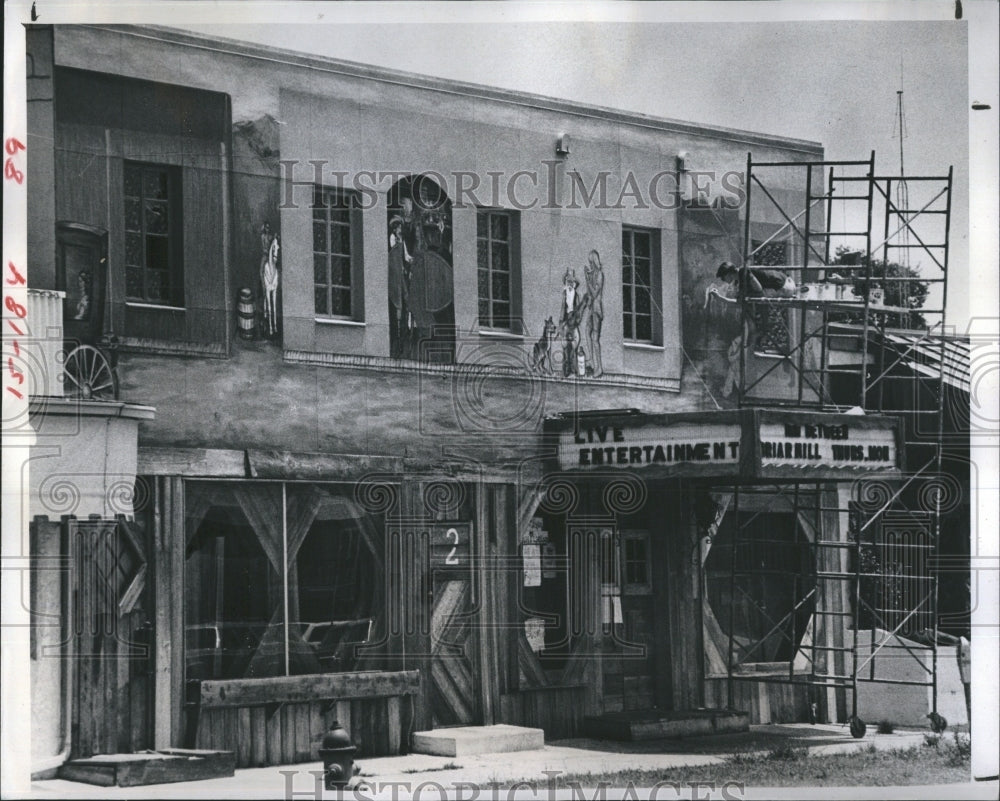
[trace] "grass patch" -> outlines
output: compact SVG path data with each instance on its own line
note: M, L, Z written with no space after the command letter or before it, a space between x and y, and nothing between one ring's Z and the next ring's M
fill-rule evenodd
M454 762L448 762L441 766L437 766L421 768L411 768L400 771L405 774L415 774L420 773L435 772L443 770L455 770L460 769L464 766Z
M966 783L970 781L970 744L967 737L956 734L955 738L941 738L936 747L916 746L904 749L880 750L872 746L845 754L808 756L808 749L794 746L776 747L761 753L735 752L724 763L655 770L630 770L594 774L572 773L555 777L557 788L590 787L624 788L631 784L636 787L650 787L659 782L687 784L691 782L714 782L717 787L729 782L741 783L747 787L811 786L821 783L826 786L901 786L927 784ZM534 786L549 787L547 782L534 780ZM504 782L501 786L510 787L516 782Z

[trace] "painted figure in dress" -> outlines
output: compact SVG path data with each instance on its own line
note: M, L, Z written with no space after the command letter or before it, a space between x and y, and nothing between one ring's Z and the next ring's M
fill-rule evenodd
M604 277L602 265L598 251L592 249L588 256L588 262L584 269L587 291L585 302L586 331L588 343L588 357L587 372L595 377L600 377L603 373L600 342L604 314L603 299Z

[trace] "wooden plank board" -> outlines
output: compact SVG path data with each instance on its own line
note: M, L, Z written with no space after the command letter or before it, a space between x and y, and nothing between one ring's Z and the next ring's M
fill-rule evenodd
M141 446L138 450L138 460L137 473L141 475L160 476L177 476L246 477L245 451L216 449L156 447Z
M154 611L154 633L153 744L154 748L170 746L170 723L173 701L171 697L171 651L172 645L170 628L171 608L170 599L173 591L171 583L171 563L169 557L169 498L167 494L169 478L157 477L155 481L155 491L153 499L154 583L152 607Z
M281 731L281 749L280 764L287 764L295 761L296 713L297 704L283 704L279 712Z
M319 759L318 750L321 744L322 737L325 732L322 706L324 702L313 702L308 704L309 714L308 730L309 732L309 761L314 761Z
M401 742L401 698L398 696L386 698L387 727L386 725L388 739L387 748L387 752L391 754L399 753Z
M238 719L237 724L236 747L236 763L238 767L246 767L251 765L252 753L252 736L251 709L247 707L242 707L237 710Z
M335 674L319 674L253 679L238 679L201 682L200 699L202 708L252 706L267 703L288 702L293 703L308 702L319 699L346 699L411 695L419 692L420 678L419 671L397 671Z
M281 704L273 704L265 707L265 746L267 765L282 764L281 710Z
M258 767L267 765L267 720L266 709L263 705L250 708L251 748L251 757L250 766Z
M247 449L246 454L246 467L250 478L286 478L319 480L356 479L358 475L365 473L401 474L403 470L403 459L399 457L375 455L345 455L320 452L295 452L271 450Z

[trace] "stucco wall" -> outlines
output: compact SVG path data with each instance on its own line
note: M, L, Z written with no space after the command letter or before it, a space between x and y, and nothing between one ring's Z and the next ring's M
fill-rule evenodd
M756 160L805 160L819 157L823 151L814 143L631 115L606 109L584 109L562 101L476 87L169 32L72 26L56 28L57 63L224 92L230 96L234 123L232 253L228 264L232 305L239 286L256 286L261 223L268 221L282 237L283 285L280 298L285 317L286 349L385 356L388 352L388 312L386 306L386 227L384 202L364 214L365 327L318 326L313 322L308 198L278 214L277 204L287 199L286 177L310 181L315 160L326 172L343 171L349 184L358 171L438 172L447 178L453 196L455 171L474 172L485 185L490 171L504 175L498 206L512 207L505 183L521 169L540 175L537 189L525 177L517 184L520 199L539 202L521 213L523 316L527 335L521 350L527 355L547 316L558 316L561 277L569 266L580 274L591 247L601 252L605 275L602 355L606 372L660 377L677 384L685 367L681 331L681 298L691 289L680 284L675 187L690 197L694 174L713 172L708 197L738 198L748 149ZM631 348L622 346L621 225L649 227L660 231L662 348ZM455 210L455 318L460 331L473 330L476 317L474 212L469 208ZM571 172L577 172L587 191L607 172L607 201L604 208L573 201ZM565 132L572 137L571 154L562 162L555 155L555 140ZM635 174L641 198L627 194L616 204L626 175ZM648 185L655 174L667 176L657 186L657 200L672 207L659 208ZM754 219L780 220L777 210L763 205ZM678 176L676 157L683 151L690 174ZM788 191L802 191L790 176ZM105 57L107 51L117 54L112 67ZM382 201L391 181L379 186ZM550 179L560 188L548 192Z
M117 415L128 412L126 405L49 400L32 415L31 423L38 435L28 468L29 508L31 516L44 515L55 521L64 515L113 517L119 513L131 517L134 511L133 497L135 476L139 417L152 417L152 410L146 409L140 414L126 417Z

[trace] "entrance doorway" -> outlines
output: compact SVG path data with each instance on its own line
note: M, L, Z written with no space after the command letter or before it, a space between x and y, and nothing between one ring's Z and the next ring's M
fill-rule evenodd
M428 524L429 560L431 571L430 585L432 589L430 622L431 670L431 707L433 727L479 724L483 722L481 711L481 678L477 656L482 644L475 623L477 619L472 561L471 524L455 522Z

